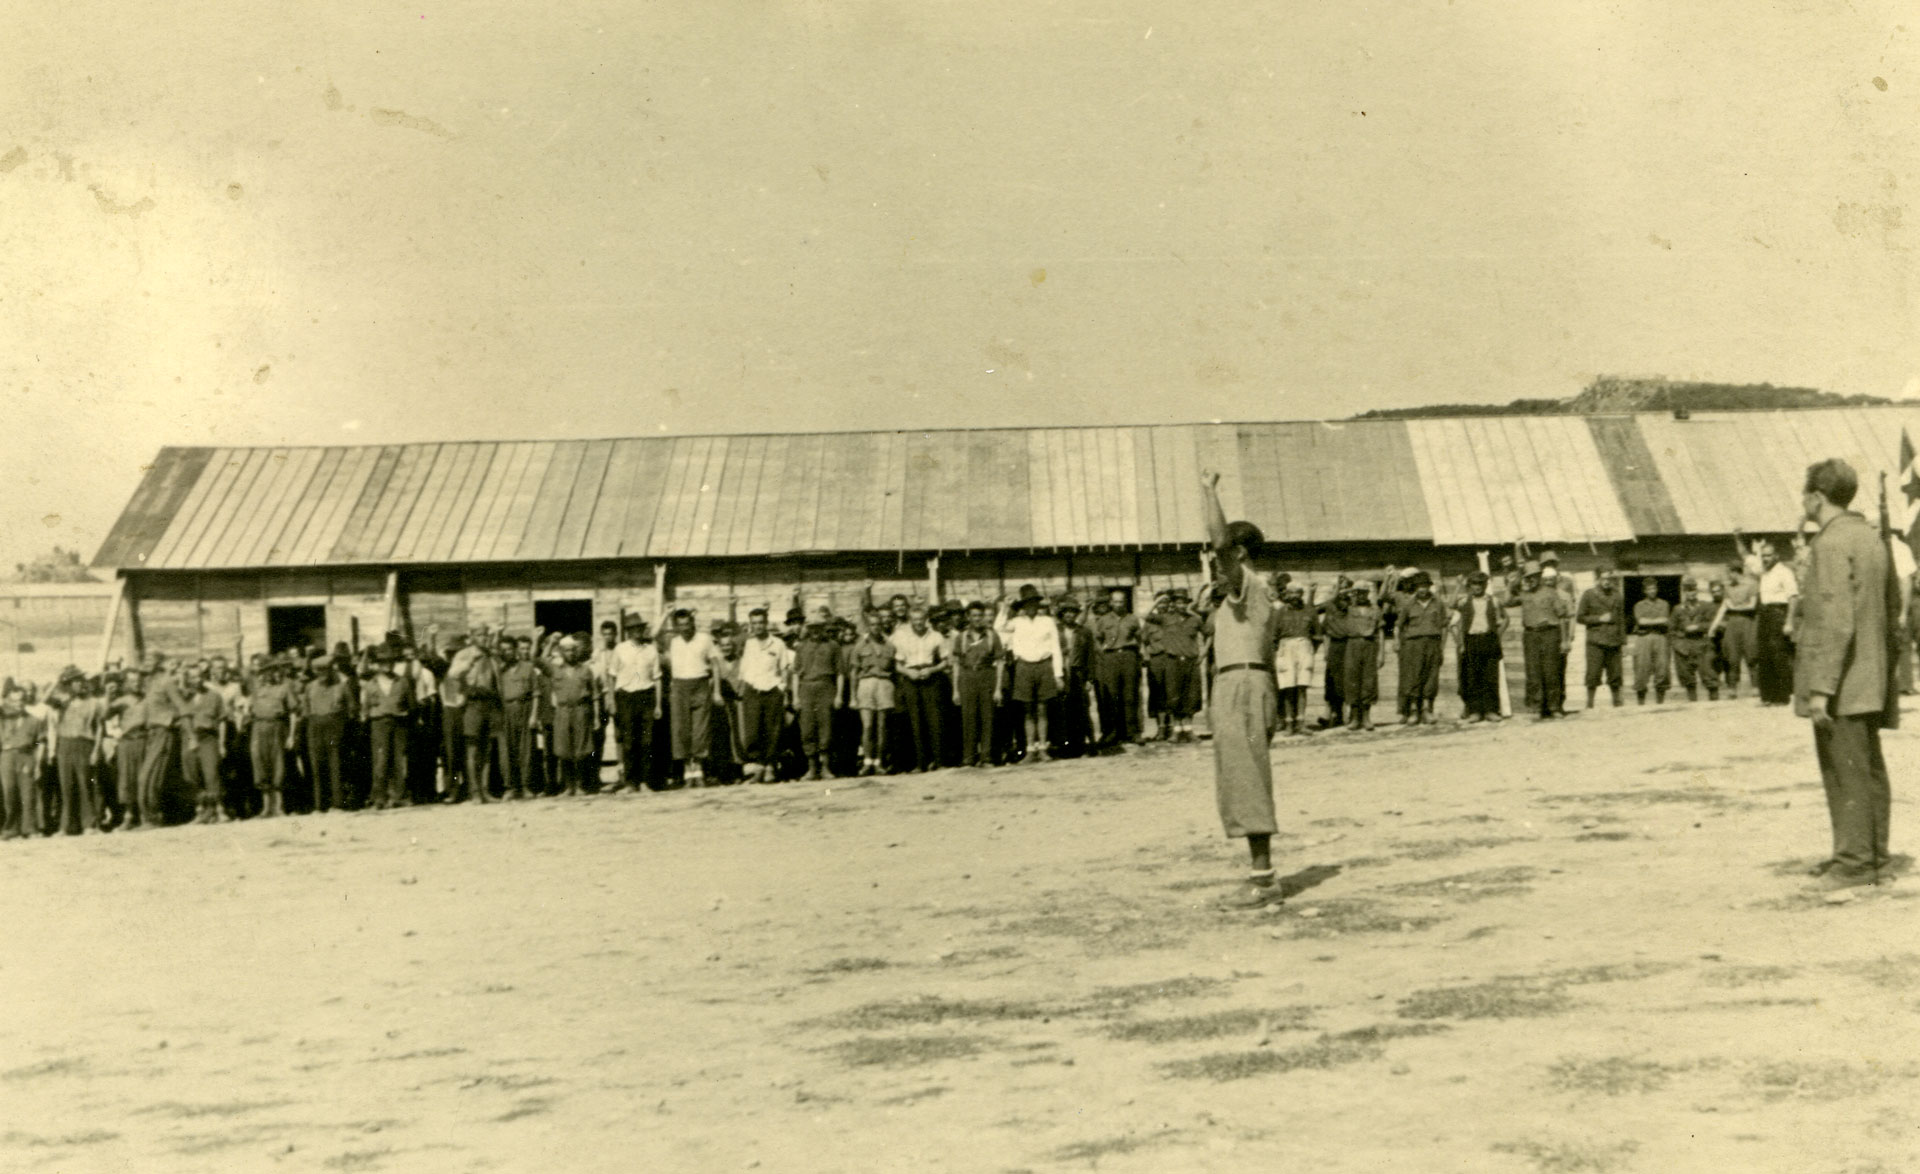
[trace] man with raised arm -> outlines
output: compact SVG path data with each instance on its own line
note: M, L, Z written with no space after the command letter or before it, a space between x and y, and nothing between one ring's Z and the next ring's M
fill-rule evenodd
M1219 474L1209 471L1202 475L1209 543L1214 551L1213 610L1215 667L1209 714L1213 735L1217 803L1226 835L1247 840L1251 867L1247 885L1222 903L1228 908L1256 909L1283 899L1270 858L1271 837L1277 832L1269 743L1278 726L1277 696L1273 674L1273 608L1265 578L1249 564L1261 554L1264 538L1258 527L1248 521L1227 522L1218 495Z

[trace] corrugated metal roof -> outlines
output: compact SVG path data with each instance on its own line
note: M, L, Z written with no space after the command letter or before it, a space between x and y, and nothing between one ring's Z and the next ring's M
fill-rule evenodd
M475 442L357 447L164 449L95 559L96 565L169 569L764 555L806 552L1084 548L1197 543L1204 534L1197 480L1202 468L1218 469L1229 510L1256 520L1275 541L1426 540L1433 534L1405 426L1397 421L679 437L581 441Z
M1805 465L1831 454L1849 459L1862 472L1862 508L1872 509L1878 473L1892 470L1902 425L1920 437L1920 407L1805 411L1592 417L1564 416L727 436L311 448L163 448L97 555L95 565L173 569L773 555L808 552L981 551L1197 544L1203 536L1198 474L1217 469L1227 513L1256 521L1274 542L1430 541L1440 545L1491 546L1514 542L1613 542L1644 536L1792 529Z
M1777 532L1795 529L1801 517L1800 490L1808 465L1829 457L1840 457L1855 466L1862 486L1854 507L1872 516L1878 505L1878 475L1895 476L1900 434L1903 427L1920 442L1920 407L1867 407L1772 413L1699 413L1682 422L1660 414L1635 417L1655 467L1674 504L1677 527L1643 533L1684 533Z
M1584 418L1575 416L1414 419L1406 422L1419 478L1433 521L1433 541L1440 545L1501 545L1518 540L1596 542L1630 539L1634 533Z

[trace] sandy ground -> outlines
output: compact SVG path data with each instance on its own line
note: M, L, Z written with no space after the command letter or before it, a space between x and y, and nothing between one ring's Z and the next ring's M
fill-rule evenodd
M1209 907L1245 870L1215 822L1205 747L1002 771L287 820L9 845L0 855L8 911L0 956L0 1168L25 1170L770 1171L850 1170L1787 1171L1832 1174L1920 1169L1918 877L1840 905L1806 893L1800 870L1824 853L1828 833L1805 725L1745 701L1603 712L1558 724L1319 737L1277 745L1285 813L1277 860L1303 889L1279 913L1223 914ZM1920 775L1911 734L1888 739L1896 792ZM1911 810L1895 802L1896 852Z

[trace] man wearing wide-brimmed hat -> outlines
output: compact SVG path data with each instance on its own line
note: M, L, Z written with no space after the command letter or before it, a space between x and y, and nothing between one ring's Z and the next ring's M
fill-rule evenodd
M1202 474L1208 537L1214 553L1215 578L1210 590L1218 605L1212 613L1215 664L1209 716L1213 737L1217 805L1227 836L1247 840L1251 872L1245 887L1224 903L1231 908L1251 909L1273 904L1283 899L1271 859L1271 839L1277 830L1269 743L1279 724L1272 658L1274 623L1268 585L1251 563L1261 555L1264 539L1258 527L1247 521L1228 523L1218 497L1218 473Z
M1027 754L1022 761L1035 762L1049 758L1047 706L1064 685L1064 663L1057 625L1052 616L1041 614L1042 595L1036 586L1027 583L1021 587L1011 610L1003 597L995 624L1008 650L1010 680L1008 699L1023 710Z

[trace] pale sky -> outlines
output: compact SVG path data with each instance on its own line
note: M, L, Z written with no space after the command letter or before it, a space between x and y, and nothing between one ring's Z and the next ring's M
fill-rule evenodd
M0 563L62 543L92 553L160 444L322 444L734 431L1307 418L1423 403L1570 395L1597 372L1811 385L1842 393L1920 394L1914 267L1920 91L1910 4L1861 1L1238 3L779 3L775 2L271 4L194 0L143 8L91 0L13 0L0 56L0 432Z

